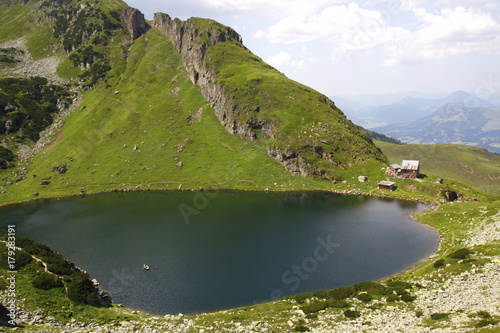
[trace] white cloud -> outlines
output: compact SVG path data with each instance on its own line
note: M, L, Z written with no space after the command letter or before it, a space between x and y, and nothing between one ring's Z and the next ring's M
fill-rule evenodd
M401 0L401 3L400 8L405 11L409 11L415 8L419 7L427 1L425 0Z
M245 16L252 15L259 17L270 17L281 18L294 15L292 16L306 17L312 15L322 8L329 5L348 2L345 0L275 0L271 1L267 0L201 0L207 5L212 7L221 15L230 15L234 16L245 15Z
M472 7L478 9L489 11L492 11L500 9L500 3L496 0L472 0L474 1L468 0L438 0L434 2L441 7L448 7L452 8L457 6Z
M287 66L298 69L304 69L318 62L318 60L316 56L308 51L308 50L304 45L301 50L302 58L298 60L293 58L291 54L287 52L279 52L277 55L269 57L266 62L273 66L278 68Z
M500 53L500 45L498 41L500 34L500 23L489 13L479 9L459 7L453 8L444 8L439 11L431 12L423 8L413 8L424 0L405 0L402 4L404 10L412 8L415 22L413 31L394 25L392 16L383 11L363 9L357 4L327 6L319 13L304 19L296 16L285 17L265 31L261 30L254 34L254 38L267 38L270 43L288 44L321 41L331 45L334 60L348 59L354 55L380 53L383 59L380 64L384 66L392 66L402 63L412 63L438 60L474 52L490 54Z
M269 57L266 62L275 67L280 67L291 64L292 59L292 55L287 52L279 52L277 55Z
M260 31L256 37L266 36L271 43L283 43L287 44L299 42L305 42L317 40L323 40L333 42L352 39L357 31L364 29L372 30L384 25L384 19L380 11L361 9L357 3L351 3L347 6L343 5L339 6L330 6L325 8L318 14L313 15L306 19L304 19L294 16L285 17L276 24L270 27L267 32Z
M473 53L490 54L500 54L500 45L499 41L500 25L491 15L471 8L457 7L453 9L448 8L442 9L438 14L430 13L425 9L414 9L413 11L417 19L421 24L417 31L411 33L406 40L397 40L391 49L389 47L390 54L382 63L382 65L389 66L405 63L420 62L439 60L461 55Z

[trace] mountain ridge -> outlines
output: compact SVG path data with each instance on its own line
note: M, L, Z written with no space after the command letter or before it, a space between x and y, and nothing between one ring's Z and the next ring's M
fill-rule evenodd
M427 116L443 106L450 103L459 103L473 107L491 107L495 105L489 101L481 99L465 91L458 90L442 98L429 98L406 96L393 103L374 106L367 106L363 107L347 100L341 99L341 105L346 105L346 113L355 121L360 125L372 129L388 125L405 123L415 121Z
M329 188L334 184L361 174L370 175L384 165L386 158L369 137L348 120L329 98L314 90L291 80L253 54L244 46L238 33L212 20L195 18L184 21L172 19L167 14L157 14L155 20L147 22L141 12L120 1L101 1L74 6L71 1L46 0L0 8L0 15L6 18L1 25L0 42L23 38L27 48L35 58L58 57L57 74L82 94L72 111L40 146L42 151L26 160L18 159L19 167L3 180L4 201L72 194L135 189L164 189L216 187L226 188L285 189ZM25 27L17 32L1 28L29 13L34 16L32 23L18 21ZM15 150L25 147L31 149L35 144L27 141L9 145L16 137L11 132L8 138L2 135L3 144ZM53 170L66 170L56 175Z
M408 143L429 144L463 144L485 148L496 153L500 153L500 107L491 107L487 108L481 107L474 108L458 103L448 103L430 115L414 122L403 124L398 124L375 128L374 130L397 138Z
M258 131L270 138L274 143L266 148L269 155L286 167L286 169L295 174L306 175L315 174L335 182L340 179L339 175L331 175L324 162L320 168L311 162L311 153L316 154L322 159L337 167L343 168L359 163L360 153L353 162L344 162L335 157L326 140L299 140L293 140L281 145L286 138L279 129L281 120L271 116L268 111L274 108L284 108L273 104L277 98L260 88L263 80L272 78L274 86L283 81L289 86L287 93L297 85L302 94L315 94L312 89L293 82L254 55L244 46L240 35L230 28L219 24L212 20L193 18L183 21L177 19L173 20L166 14L158 13L154 16L153 25L168 36L180 53L183 63L190 75L192 82L198 86L202 94L212 106L218 119L229 133L256 140ZM335 120L349 128L348 132L353 133L350 138L354 143L349 142L351 153L359 151L359 147L369 154L374 154L375 158L384 160L368 137L349 122L335 104L325 96L320 94L317 98L319 103L327 107L338 115ZM251 97L239 91L251 91L257 95L267 95L268 101ZM231 54L237 54L247 61L243 66ZM225 56L233 65L228 66L226 61L221 61ZM326 136L328 129L323 129L322 135ZM231 80L239 76L239 80ZM247 64L257 64L252 66Z

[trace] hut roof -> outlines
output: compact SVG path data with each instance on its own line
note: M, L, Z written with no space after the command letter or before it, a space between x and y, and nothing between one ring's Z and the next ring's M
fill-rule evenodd
M406 170L418 170L419 168L419 161L417 160L403 160L402 164L401 169Z
M395 182L387 181L382 181L378 183L378 185L387 186L391 186L395 185Z

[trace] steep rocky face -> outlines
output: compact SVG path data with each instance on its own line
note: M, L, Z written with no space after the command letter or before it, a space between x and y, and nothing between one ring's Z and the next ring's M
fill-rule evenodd
M311 174L311 166L302 158L295 152L289 150L282 152L272 147L267 147L267 154L273 158L278 162L284 166L288 171L296 175L306 176Z
M126 23L130 34L133 40L138 38L150 30L150 25L146 21L143 14L138 10L134 8L128 7L123 10L122 15L122 21Z
M206 31L199 31L193 18L186 21L182 21L178 19L172 20L169 15L162 13L156 13L154 17L153 26L163 32L172 42L181 56L182 61L190 76L191 81L199 87L202 94L214 109L217 117L221 123L229 133L238 135L254 140L256 135L252 132L252 128L260 128L272 135L268 123L242 123L233 117L233 113L236 108L234 97L227 93L217 80L217 74L214 69L206 65L211 60L206 58L206 51L207 47L222 42L231 40L236 41L242 45L242 38L237 32L230 28L226 28L222 30L218 29L220 25Z

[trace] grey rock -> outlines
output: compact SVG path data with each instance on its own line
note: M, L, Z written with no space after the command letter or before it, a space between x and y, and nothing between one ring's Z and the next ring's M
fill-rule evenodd
M134 40L140 37L150 30L150 25L146 21L144 17L143 13L134 8L128 7L123 10L122 16L122 20L127 24L128 30L132 39Z

